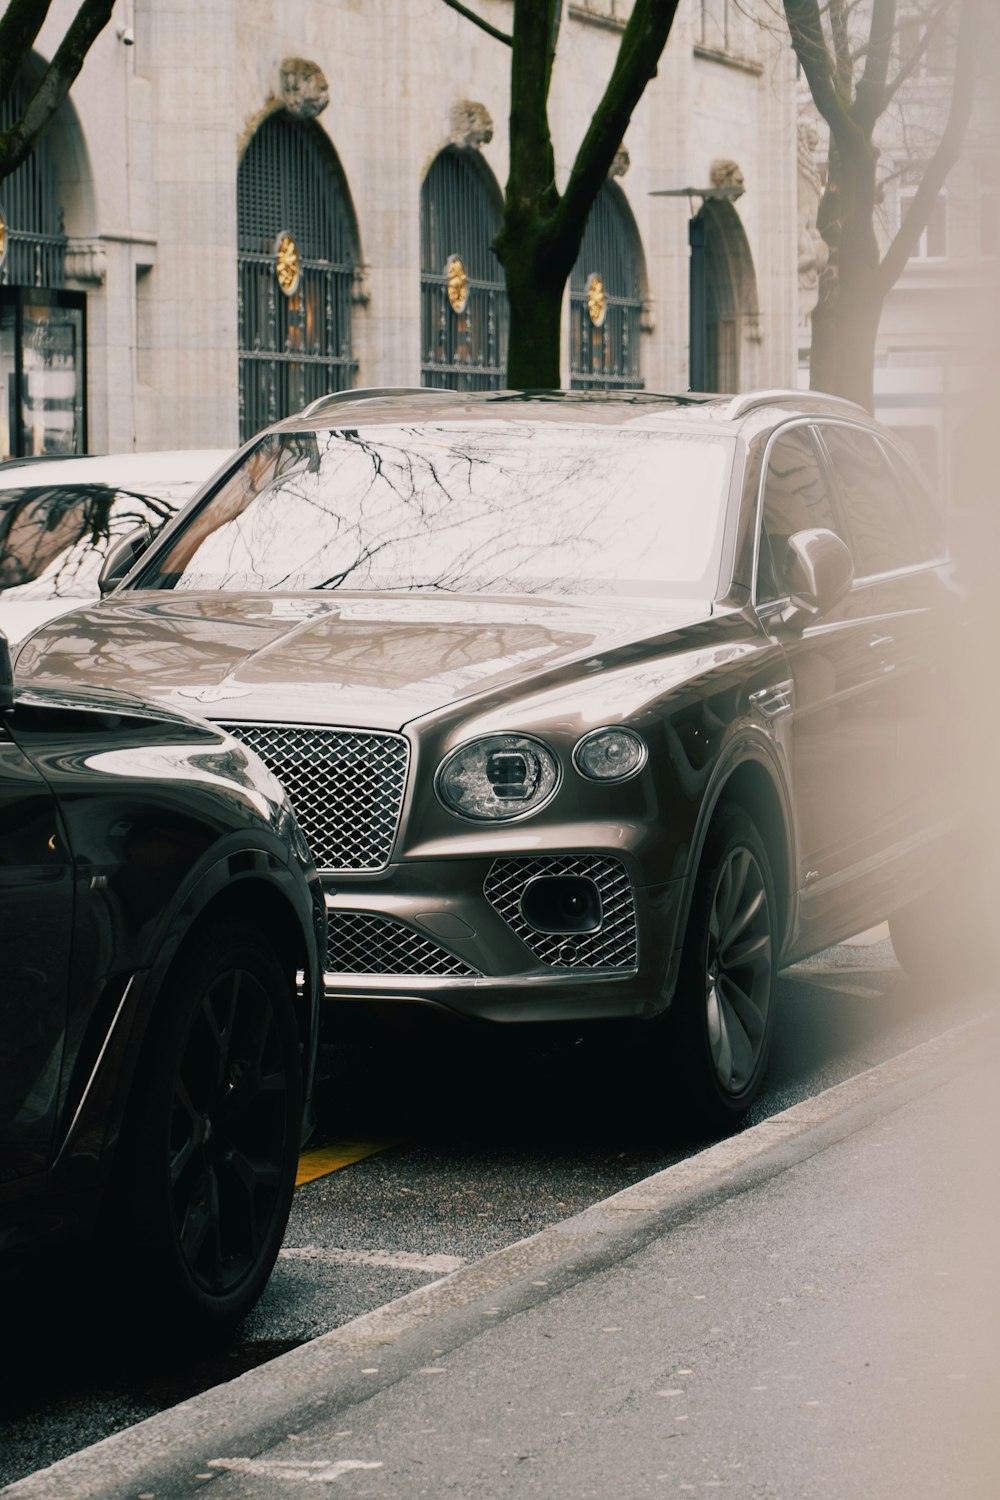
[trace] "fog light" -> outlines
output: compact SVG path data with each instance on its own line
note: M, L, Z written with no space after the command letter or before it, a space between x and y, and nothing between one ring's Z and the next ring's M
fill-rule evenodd
M646 762L647 748L641 737L631 729L606 727L592 731L578 741L573 752L573 763L581 775L595 781L622 781L636 774Z
M564 934L594 932L600 928L603 920L603 911L600 893L594 881L584 876L559 875L555 876L537 876L527 882L521 895L520 908L524 920L536 931L548 934Z

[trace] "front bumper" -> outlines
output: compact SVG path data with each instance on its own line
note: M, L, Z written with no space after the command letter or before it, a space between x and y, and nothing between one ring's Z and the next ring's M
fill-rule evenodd
M505 854L497 858L409 860L392 865L376 876L340 876L325 885L328 928L325 992L347 1018L351 1012L392 1016L432 1011L469 1020L515 1023L650 1017L669 1002L665 977L673 971L670 961L682 881L647 887L638 883L636 861L600 852L574 852L563 854ZM600 923L587 932L556 932L534 928L521 907L524 889L537 877L567 875L591 881L600 893Z

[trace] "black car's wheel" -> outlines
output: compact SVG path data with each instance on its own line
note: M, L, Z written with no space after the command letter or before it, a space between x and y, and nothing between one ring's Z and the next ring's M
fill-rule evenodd
M754 824L740 808L725 806L718 811L709 832L693 895L677 991L668 1018L674 1074L685 1107L693 1111L699 1123L714 1129L734 1127L742 1119L759 1091L766 1065L774 1019L774 988L778 942L773 884L766 848Z
M301 1111L299 1048L290 983L268 943L247 924L231 923L204 934L181 960L162 998L158 1024L146 1050L136 1109L128 1123L115 1232L128 1238L116 1248L129 1280L140 1285L161 1326L225 1331L247 1312L261 1292L273 1268L289 1214L297 1158Z

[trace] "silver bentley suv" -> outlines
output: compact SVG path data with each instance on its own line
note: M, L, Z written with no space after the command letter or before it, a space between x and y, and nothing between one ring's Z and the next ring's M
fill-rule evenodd
M768 1054L777 968L886 918L919 948L920 904L943 879L947 831L938 793L947 765L945 626L954 599L938 516L907 453L859 407L806 392L765 392L733 397L614 392L480 393L356 391L320 400L251 441L218 479L147 544L126 537L105 566L102 602L48 624L22 648L17 671L36 684L118 685L209 719L253 748L284 783L324 881L329 928L324 987L332 1006L415 1013L430 1009L494 1024L633 1018L647 1023L695 1106L719 1123L740 1119L758 1090Z

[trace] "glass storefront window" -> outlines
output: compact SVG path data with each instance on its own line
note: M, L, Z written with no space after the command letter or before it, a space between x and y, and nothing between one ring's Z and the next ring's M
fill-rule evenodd
M35 288L4 287L0 289L0 455L5 458L82 453L86 448L85 300L82 294Z

